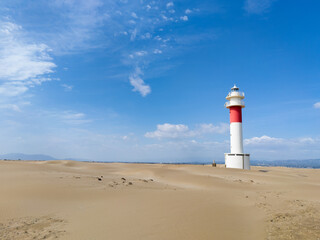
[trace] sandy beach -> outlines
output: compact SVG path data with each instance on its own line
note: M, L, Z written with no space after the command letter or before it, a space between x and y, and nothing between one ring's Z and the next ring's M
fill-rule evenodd
M174 165L152 164L95 163L68 161L0 161L0 239L118 239L199 239L320 239L320 169L300 169L277 167L252 167L251 171L226 169L219 165L215 168L208 165Z

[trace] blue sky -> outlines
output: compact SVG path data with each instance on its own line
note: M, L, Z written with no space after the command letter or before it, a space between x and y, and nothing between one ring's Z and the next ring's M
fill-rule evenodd
M236 83L246 95L246 107L243 114L244 148L255 160L284 159L307 159L320 157L320 69L319 3L314 1L254 0L231 1L213 0L194 1L100 0L28 0L2 0L0 4L0 104L0 153L20 152L49 154L57 158L75 158L102 161L155 161L166 162L223 160L224 152L229 152L229 112L223 107L228 90Z

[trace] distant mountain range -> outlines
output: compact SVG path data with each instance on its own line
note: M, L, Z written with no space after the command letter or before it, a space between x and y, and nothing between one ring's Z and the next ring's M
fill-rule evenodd
M0 159L17 160L57 160L57 159L53 157L48 155L38 154L32 154L14 153L8 153L10 154L6 154L0 155Z
M55 158L49 155L41 154L32 154L14 153L8 153L10 154L6 154L0 155L0 159L13 160L37 160L35 161L42 160L66 160L83 161L91 161L86 159L72 158Z

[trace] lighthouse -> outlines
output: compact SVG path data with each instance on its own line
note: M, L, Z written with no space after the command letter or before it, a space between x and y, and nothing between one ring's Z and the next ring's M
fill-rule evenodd
M242 123L242 110L245 106L243 99L245 98L244 93L239 91L239 88L235 85L231 89L226 98L228 100L225 104L225 107L229 109L230 113L230 153L225 153L225 162L226 168L250 169L250 154L243 153L243 146Z

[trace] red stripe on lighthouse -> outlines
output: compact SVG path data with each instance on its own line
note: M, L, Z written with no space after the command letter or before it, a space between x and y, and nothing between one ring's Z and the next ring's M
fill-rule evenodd
M235 122L240 122L241 124L242 120L242 107L240 106L233 106L231 107L230 108L230 123Z

